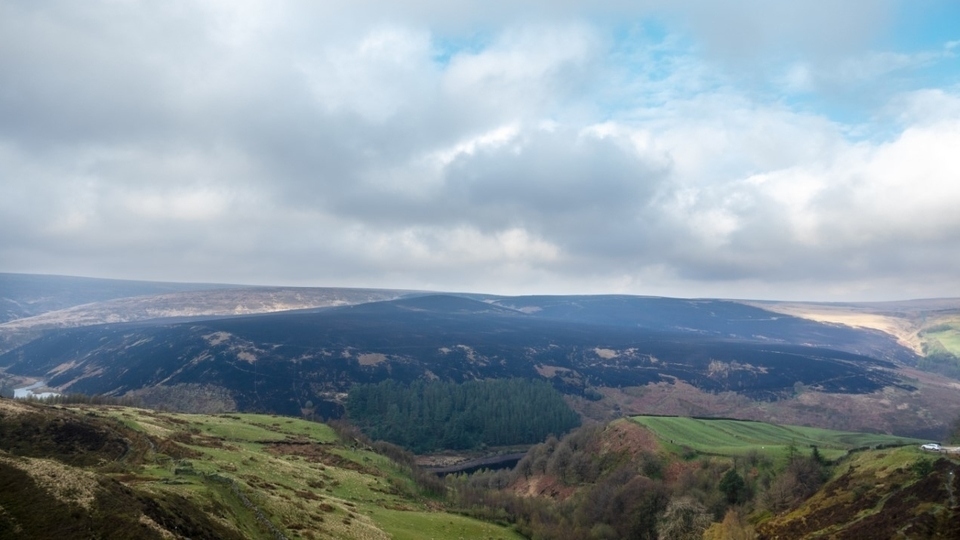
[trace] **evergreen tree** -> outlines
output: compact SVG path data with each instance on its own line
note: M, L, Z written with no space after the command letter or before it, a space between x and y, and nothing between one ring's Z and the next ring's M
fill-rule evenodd
M746 484L743 478L734 468L730 468L720 481L719 488L726 498L728 504L741 504L746 498Z
M558 392L545 381L507 380L473 381L462 384L436 381L417 381L409 385L401 385L392 381L354 386L348 395L347 412L352 421L373 439L381 439L420 452L442 449L468 449L483 446L499 446L537 442L552 434L561 434L579 425L579 417L569 407Z

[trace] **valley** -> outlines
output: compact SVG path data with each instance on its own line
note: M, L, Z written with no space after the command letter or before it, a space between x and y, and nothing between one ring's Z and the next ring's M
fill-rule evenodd
M223 288L147 291L98 282L100 301L83 295L54 302L35 288L0 290L8 304L35 306L0 325L0 471L4 485L26 494L23 499L0 498L0 532L4 537L43 538L76 526L118 538L402 538L667 538L685 522L706 538L857 538L865 529L948 538L959 508L951 499L958 456L920 450L929 441L960 443L960 381L948 370L954 357L954 300L922 301L880 307L624 296L505 296L366 289ZM24 388L60 393L43 403L6 399ZM40 520L34 510L75 519L70 522Z
M185 411L243 411L337 418L344 414L344 399L353 384L437 379L459 383L486 378L543 379L559 390L582 417L602 422L626 414L669 414L729 417L937 438L960 409L959 382L942 369L955 359L949 351L926 355L910 341L939 338L952 347L950 317L957 307L953 299L882 304L811 304L621 296L531 296L459 295L389 290L137 284L92 280L96 294L60 294L77 284L50 276L0 275L0 295L10 304L35 306L29 314L0 324L0 390L44 379L54 392L136 396L154 407L168 401ZM923 321L937 324L931 327L910 339L906 329L923 327Z
M812 537L857 538L869 529L872 535L947 538L956 533L960 507L950 495L959 489L960 456L923 452L917 439L730 420L644 416L587 426L531 447L512 470L489 470L439 477L418 468L411 453L387 443L370 441L346 423L324 424L290 417L238 413L205 415L164 412L112 405L61 404L49 405L0 398L0 536L13 539L37 539L94 534L103 538L330 538L460 539L585 538L602 533L603 538L670 537L673 527L688 527L674 515L682 507L692 512L697 538L789 538Z
M928 363L928 367L954 374L960 373L955 360L960 354L960 298L945 298L890 302L856 303L772 302L746 302L749 304L776 312L817 321L845 325L850 327L874 329L895 337L900 344L912 350L918 355L927 357L940 355L939 359Z

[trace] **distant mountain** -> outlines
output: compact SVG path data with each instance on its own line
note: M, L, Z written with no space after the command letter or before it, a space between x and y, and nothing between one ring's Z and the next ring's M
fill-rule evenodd
M229 288L233 286L189 283L168 283L119 280L64 276L5 273L0 273L0 323L24 318L81 305L115 299L178 292Z
M39 337L41 331L53 328L67 328L126 322L192 320L348 305L393 299L410 293L406 291L369 289L280 287L263 287L228 285L158 283L12 274L0 274L0 304L8 307L0 321L0 354Z
M260 287L230 287L221 289L178 292L114 299L61 309L0 324L0 332L34 331L52 328L64 328L116 323L158 320L183 320L213 318L350 305L393 299L409 293L391 290L324 288Z
M536 316L543 319L696 334L714 338L819 346L896 361L913 361L915 356L889 336L877 330L854 330L849 326L819 322L775 312L736 301L705 299L682 299L617 295L596 295L592 296L525 296L505 298L492 298L489 302Z
M544 378L569 395L583 395L590 387L624 387L680 381L709 392L737 392L753 399L774 400L793 394L797 384L831 393L870 393L889 386L903 386L889 361L823 347L790 343L791 331L818 324L797 319L784 327L783 317L749 317L750 333L764 336L747 339L714 329L729 326L723 320L744 318L744 306L725 302L710 302L710 315L683 328L650 322L654 328L615 323L591 316L550 317L489 302L447 295L430 295L312 311L217 319L174 324L123 324L50 331L31 343L0 356L0 363L9 373L47 378L49 385L63 390L119 395L145 387L196 383L213 384L229 389L242 409L296 414L307 401L326 403L328 414L337 411L338 397L356 382L409 381L425 377L456 381L507 377ZM648 303L632 304L614 297L611 310L634 306L637 320L652 320ZM675 312L702 307L684 300L657 299L657 304ZM594 311L603 312L602 303L594 303Z
M836 429L869 430L928 436L942 432L960 405L950 380L918 372L930 358L903 344L895 333L843 324L837 320L792 315L784 305L708 299L681 299L616 295L576 296L504 296L364 289L216 286L203 290L177 290L178 284L135 284L93 280L98 295L146 294L115 298L43 312L42 305L52 308L94 298L94 292L74 292L59 300L38 294L29 283L46 283L47 290L70 289L71 278L7 275L4 297L35 300L30 310L37 314L0 324L0 388L12 389L21 382L39 378L61 391L120 395L135 391L155 401L203 402L187 398L194 389L245 410L294 414L309 408L326 417L340 415L345 394L352 384L437 378L457 382L488 378L518 377L549 380L584 415L603 420L624 413L719 415L819 425ZM894 306L922 318L927 308L941 310L950 303L915 303ZM951 344L942 316L924 339ZM10 283L25 285L11 294Z

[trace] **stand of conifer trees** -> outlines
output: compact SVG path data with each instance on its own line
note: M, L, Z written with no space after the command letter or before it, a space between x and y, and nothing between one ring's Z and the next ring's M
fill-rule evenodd
M376 384L355 385L348 395L347 412L350 419L372 439L388 441L419 453L448 449L464 450L482 447L534 443L544 440L550 434L559 435L579 425L579 417L564 401L561 394L546 382L517 379L474 381L461 384L436 381L418 381L408 385L387 381Z

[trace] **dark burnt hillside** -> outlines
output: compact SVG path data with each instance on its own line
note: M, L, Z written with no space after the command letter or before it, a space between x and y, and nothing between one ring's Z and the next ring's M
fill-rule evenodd
M355 383L373 383L388 379L405 382L427 377L458 382L487 378L545 378L564 393L581 395L590 387L640 386L653 382L683 381L710 392L735 391L754 399L775 400L792 394L795 384L834 393L868 393L899 383L888 361L819 346L804 345L815 330L790 338L795 328L816 323L781 320L784 316L759 316L754 309L727 302L710 303L710 309L691 301L662 299L656 304L633 304L618 297L610 298L610 319L601 319L602 303L594 303L588 317L568 305L566 315L557 315L559 307L530 312L530 303L517 307L447 295L429 295L339 308L163 325L112 325L49 332L36 341L1 356L0 363L9 373L46 378L51 386L74 392L120 394L140 388L185 383L213 384L230 390L241 409L296 414L311 400L325 416L339 414L338 396ZM678 323L684 310L703 312L682 328ZM662 302L665 319L657 322L650 313ZM635 323L628 325L625 310L632 305ZM721 328L741 328L740 333L724 332ZM821 332L826 336L839 329L829 328Z
M798 344L830 348L890 360L915 361L913 354L898 344L892 337L881 332L850 328L846 326L822 323L769 311L734 301L707 299L682 299L617 295L595 295L591 296L527 296L493 299L492 303L522 311L543 319L686 333L718 338L764 342Z

